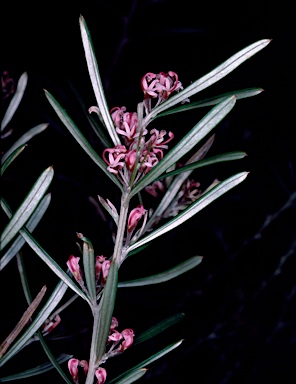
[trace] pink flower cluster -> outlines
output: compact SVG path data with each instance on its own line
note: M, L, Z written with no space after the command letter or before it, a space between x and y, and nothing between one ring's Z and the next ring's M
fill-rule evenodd
M71 375L75 384L79 384L79 379L78 374L79 376L78 366L83 368L85 375L86 376L88 372L88 368L89 366L87 361L85 360L80 360L73 358L71 358L68 362L68 368ZM99 367L95 372L95 377L96 375L97 380L96 384L104 384L106 380L107 374L106 370L103 368Z
M134 331L131 329L124 329L124 330L120 332L115 329L118 327L118 322L116 318L112 316L112 320L109 333L107 344L113 343L106 354L107 357L112 357L123 352L127 349L133 344L134 336Z
M158 74L151 73L149 72L145 74L141 80L141 86L144 93L144 99L154 98L158 98L157 105L164 101L168 99L169 95L174 91L178 91L183 89L181 82L178 80L178 76L174 71L170 71L167 73L161 72Z
M149 139L145 140L144 136L149 132L145 129L141 132L141 137L139 138L140 132L138 132L135 125L137 120L135 111L132 113L136 116L128 119L124 116L130 113L124 113L125 107L116 109L112 116L117 127L117 131L125 138L125 145L117 145L112 148L106 148L103 152L103 160L106 162L108 171L118 176L124 184L128 186L132 174L134 170L137 165L137 176L134 182L138 181L143 176L149 172L164 156L163 150L168 148L167 143L171 141L174 136L172 132L168 132L168 137L165 141L166 131L164 130L159 131L156 129L151 129ZM132 126L128 124L127 119L132 125Z
M98 256L96 256L95 261L95 278L97 287L105 285L107 278L111 262L102 255ZM66 264L76 280L82 288L84 290L86 289L84 285L84 283L82 271L79 265L79 262L80 258L75 256L71 255L68 260Z

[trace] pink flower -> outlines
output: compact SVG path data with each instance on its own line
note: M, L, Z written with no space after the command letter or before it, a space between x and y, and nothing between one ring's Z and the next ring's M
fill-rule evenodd
M148 186L145 188L146 192L147 192L156 198L158 197L158 193L157 190L163 192L164 192L165 188L163 184L160 180L158 180L154 182L153 181L152 185Z
M89 365L87 361L85 360L80 360L79 365L79 366L83 368L84 370L85 375L87 376Z
M144 93L145 100L146 99L150 97L156 98L158 95L158 85L159 81L156 78L157 75L153 73L149 73L149 72L142 77L141 82L141 86Z
M134 230L142 216L147 212L142 204L139 205L131 211L128 220L128 232L132 232Z
M61 321L61 319L59 315L56 315L53 320L46 320L41 329L42 329L42 332L43 336L48 335Z
M111 262L109 260L105 260L102 265L102 273L103 283L105 283L108 275L108 273L110 266Z
M118 107L113 107L110 112L112 118L116 127L120 127L122 120L123 115L126 110L126 107L124 106L120 107L122 108Z
M134 332L132 329L126 329L122 331L121 334L123 336L124 340L121 344L121 345L124 351L125 350L131 346L133 344Z
M108 336L108 340L109 342L112 341L118 341L122 339L123 337L121 333L116 330L114 330L113 333L112 333Z
M78 368L79 360L74 358L71 358L68 362L68 368L71 375L75 384L78 384Z
M112 319L110 327L110 331L111 331L118 327L118 323L119 324L117 319L114 317L112 317Z
M71 272L78 283L83 285L83 280L81 268L80 269L79 262L80 258L75 256L71 255L66 263Z
M108 168L109 172L116 174L118 174L118 171L122 169L123 168L125 164L124 160L126 155L127 150L125 146L121 145L117 145L113 148L108 148L103 151L103 160L108 164ZM106 157L106 153L108 153L108 160Z
M105 258L102 254L101 256L96 256L95 263L95 278L96 282L99 280L102 268L102 264L105 260Z
M95 371L96 378L98 379L97 384L101 384L105 383L107 375L107 373L105 369L100 367Z

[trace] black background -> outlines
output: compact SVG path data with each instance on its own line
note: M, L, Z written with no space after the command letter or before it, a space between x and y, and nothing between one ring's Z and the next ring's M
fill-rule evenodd
M148 372L140 381L144 383L178 383L189 381L204 384L271 383L286 384L295 383L296 326L295 193L295 67L295 2L209 2L205 4L192 1L86 1L74 3L66 2L7 4L1 10L1 70L7 70L16 81L25 70L30 80L24 97L9 127L14 133L1 141L1 151L5 152L23 133L37 124L50 122L48 129L31 140L27 149L6 171L1 182L2 193L13 209L17 208L43 170L52 165L56 174L50 188L52 199L50 207L34 233L35 238L60 265L64 266L70 254L78 255L76 232L81 232L93 242L97 254L111 255L113 223L103 220L89 197L95 199L98 194L119 206L119 193L83 152L54 113L44 96L43 88L51 92L66 109L95 148L100 152L101 148L77 102L71 86L79 92L87 107L94 105L95 101L85 62L78 21L80 13L84 16L92 36L109 106L124 105L133 112L141 98L140 79L147 72L176 71L184 87L208 72L241 49L261 39L273 39L268 46L216 84L195 96L194 100L248 87L262 87L265 91L256 97L240 100L232 111L215 129L216 138L209 155L239 150L248 152L245 159L213 166L194 172L194 177L205 189L216 177L221 180L240 171L250 171L246 180L178 228L157 239L145 250L127 260L120 270L120 281L160 272L194 255L205 256L199 267L168 283L148 287L119 289L114 315L119 319L120 329L132 327L137 334L159 321L177 313L185 313L185 319L156 338L131 349L121 356L107 362L108 378L113 377L172 343L184 338L180 347L148 367ZM91 332L91 314L86 304L77 300L70 309L62 312L62 322L47 342L55 354L68 353L80 359L87 359ZM1 319L1 342L11 330L26 308L18 276L16 263L14 259L2 272ZM22 250L33 297L45 283L48 287L47 298L57 283L56 278L28 246ZM47 361L43 350L37 344L28 347L3 366L0 378ZM157 121L155 128L172 130L179 139L207 112L205 108ZM33 379L25 379L24 383L64 382L54 371ZM3 115L9 100L4 100L2 111ZM156 204L147 197L147 203ZM7 222L2 213L3 225Z

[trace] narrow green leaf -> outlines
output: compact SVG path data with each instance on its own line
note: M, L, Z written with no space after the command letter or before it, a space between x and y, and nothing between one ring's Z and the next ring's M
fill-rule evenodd
M28 221L26 225L26 229L30 232L34 230L46 211L50 203L51 197L50 193L46 195L40 202ZM16 239L12 244L7 251L3 256L0 261L0 272L4 268L15 255L19 252L23 245L24 245L25 241L19 234Z
M97 337L97 348L96 352L97 360L96 358L98 364L105 352L106 344L108 336L110 330L110 326L115 303L117 289L118 277L118 266L116 262L112 261L109 269L106 284L104 290L100 308L99 321L99 327Z
M1 160L1 163L5 163L4 162L16 149L22 145L27 143L31 138L40 133L44 131L49 125L48 123L43 123L45 124L40 124L32 128L28 131L15 142L10 148L3 156Z
M141 286L157 284L168 281L192 269L201 263L203 257L197 256L189 259L166 271L150 276L129 281L121 282L118 283L118 288Z
M41 374L53 369L54 367L51 362L46 362L48 363L45 363L35 367L19 373L5 377L0 379L0 382L6 382L14 380L23 379ZM73 357L73 355L64 354L60 354L56 359L56 361L60 364L61 364L67 361Z
M156 118L166 116L172 114L190 110L198 108L203 107L211 106L219 103L225 99L233 95L235 96L237 100L254 96L259 94L265 91L261 88L251 88L235 91L230 92L213 97L204 99L193 103L188 103L166 111L157 115Z
M164 212L171 203L176 196L180 189L184 183L189 177L193 170L188 170L180 174L176 177L169 176L169 180L172 180L168 186L167 190L158 205L149 219L145 227L145 233L154 226L155 222L158 222L162 216ZM200 160L204 158L211 147L214 141L214 135L212 135L198 151L194 153L192 157L184 164L187 165ZM172 167L172 171L176 169L176 167ZM166 175L170 172L168 171L164 174Z
M87 239L82 238L83 242L83 262L85 278L86 283L87 287L91 300L95 303L96 301L96 292L95 271L95 265L94 250L92 245L91 242Z
M220 183L215 187L205 194L192 204L186 209L164 225L145 237L129 247L128 251L131 251L142 245L173 229L192 217L193 216L215 200L222 195L243 181L247 176L249 172L241 172L231 177Z
M26 145L23 145L13 151L10 155L10 156L6 158L6 162L5 160L4 162L2 157L1 176L7 168L18 155L25 149Z
M185 313L178 313L178 314L171 316L151 327L137 336L134 341L133 346L133 347L143 342L156 336L167 329L168 328L174 325L180 321L185 317Z
M184 340L181 340L177 342L166 347L157 353L153 355L149 358L138 364L109 382L109 384L116 383L120 380L122 379L132 372L136 371L135 370L143 368L157 360L173 350L179 346L183 341Z
M151 244L146 244L133 250L128 253L127 257L131 256L140 252L144 249L150 245Z
M1 131L4 129L12 118L19 105L24 93L27 83L28 77L26 72L24 72L19 79L16 91L8 107L1 123Z
M179 160L184 155L188 152L201 140L216 126L235 105L235 97L233 96L223 101L216 106L198 123L191 130L173 149L169 151L159 163L142 179L138 182L132 190L130 194L134 195L149 184L151 183L166 171L171 166Z
M160 113L176 104L181 102L213 84L221 79L231 72L241 64L245 61L264 48L269 44L271 40L267 39L263 39L252 44L243 49L234 55L210 72L201 78L197 80L183 90L155 108L146 116L145 120L147 123L156 116Z
M27 196L24 201L15 213L3 231L1 238L0 250L2 250L12 239L25 224L43 197L51 182L53 177L53 168L49 167L44 171L35 183L33 187Z
M73 384L72 380L70 380L60 366L58 362L55 358L50 350L47 345L41 332L39 331L38 330L39 339L42 346L53 367L55 368L63 380L68 384Z
M62 281L60 281L45 305L32 323L27 330L6 353L0 360L0 367L2 366L11 358L23 348L26 343L41 326L58 304L62 298L68 288L66 284Z
M92 85L98 106L104 123L114 144L114 145L121 144L120 140L114 126L105 97L101 80L98 67L90 34L84 18L80 15L79 21L84 49L89 73Z
M27 243L31 248L59 278L65 282L70 288L91 305L88 298L83 291L81 291L59 265L51 258L26 229L20 229L20 233ZM8 205L3 198L1 200L1 206L4 211L9 218L11 215L11 211Z
M97 154L82 134L78 128L66 112L49 92L45 89L45 94L49 102L61 120L72 135L78 143L99 168L122 190L122 186L117 178L111 173L107 170L107 166L100 156Z
M174 176L187 171L192 170L206 166L222 162L237 160L241 159L247 156L248 155L244 152L240 151L235 151L237 152L232 152L226 153L201 160L191 163L175 170L164 174L157 178L157 180L172 176Z
M147 371L147 369L143 368L139 368L141 369L138 369L125 376L124 378L116 382L116 384L129 384L134 382L141 378Z

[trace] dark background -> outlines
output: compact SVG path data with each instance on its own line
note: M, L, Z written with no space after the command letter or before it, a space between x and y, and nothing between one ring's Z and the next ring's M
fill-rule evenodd
M34 233L35 238L60 265L64 266L70 254L78 255L76 232L81 232L93 242L97 254L111 255L113 223L103 220L91 198L96 199L98 194L119 206L119 193L82 151L52 110L42 92L45 87L62 104L95 148L100 151L101 147L78 104L71 86L79 92L88 107L96 103L88 76L80 34L78 20L80 13L84 16L92 36L109 107L125 105L132 112L141 98L140 79L147 72L176 71L184 87L208 72L241 49L261 39L273 39L269 45L222 80L194 97L192 101L231 91L251 87L261 87L266 91L258 96L238 101L236 106L215 129L216 138L209 155L239 150L247 152L247 158L202 169L192 173L205 189L216 177L221 180L241 171L251 172L246 180L178 228L157 239L145 250L127 260L120 269L120 281L163 271L194 255L204 255L202 265L171 282L149 287L118 290L115 313L121 328L133 328L137 334L159 321L177 313L185 313L185 319L155 338L130 350L107 363L108 377L113 377L172 343L184 338L180 347L148 367L148 372L140 381L144 383L180 383L188 381L204 384L262 384L266 383L291 384L296 382L296 316L295 203L296 195L295 162L295 28L296 5L294 1L270 2L209 2L205 4L192 1L86 1L73 3L67 2L4 4L1 11L1 70L7 70L16 81L25 70L30 79L24 98L8 128L13 128L13 134L1 142L1 151L5 152L23 133L37 124L50 122L49 128L31 140L27 149L7 170L1 182L2 193L13 209L17 208L35 181L44 169L53 164L55 174L50 190L52 197L51 205ZM80 359L87 359L91 330L91 315L88 306L78 300L62 314L62 322L47 341L55 354L68 353ZM22 293L15 259L2 271L1 320L1 341L6 337L27 307ZM25 246L22 251L33 297L45 283L48 288L47 298L57 282L55 276L29 248ZM47 361L43 351L37 344L27 347L2 368L2 377ZM157 121L155 128L172 130L179 139L209 110L205 108ZM35 379L25 379L24 383L63 383L57 373L50 372ZM2 107L3 116L9 100L4 100Z

